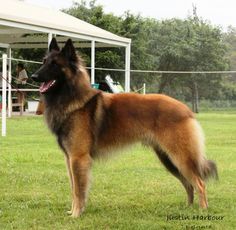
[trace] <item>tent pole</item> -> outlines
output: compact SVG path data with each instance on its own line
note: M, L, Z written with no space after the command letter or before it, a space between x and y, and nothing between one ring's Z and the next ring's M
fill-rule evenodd
M53 37L53 34L52 33L48 33L48 48L49 50L49 46Z
M6 83L7 77L7 56L8 55L4 54L2 56L2 77L3 75L2 82L2 136L6 136L6 99L7 85L7 81ZM3 79L4 78L6 79Z
M93 39L91 42L91 84L94 84L95 82L95 42Z
M130 59L131 49L131 45L130 43L126 46L125 55L125 92L130 92Z
M8 82L8 117L11 117L12 115L12 89L11 85L12 79L12 74L11 76L12 68L11 62L12 54L11 56L12 52L10 46L7 50L8 60L8 71L7 69L8 80L9 84Z

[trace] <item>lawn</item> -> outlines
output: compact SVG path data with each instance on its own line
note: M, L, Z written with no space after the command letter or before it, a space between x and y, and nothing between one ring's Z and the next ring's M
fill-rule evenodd
M209 182L207 187L209 203L209 209L203 211L198 208L197 198L193 207L186 207L186 194L179 182L165 170L151 150L138 145L129 149L107 161L94 163L91 189L86 210L78 220L70 217L65 213L70 207L70 195L69 184L63 155L59 149L54 138L49 132L41 117L26 117L9 119L7 125L7 138L0 137L0 229L64 229L132 229L136 230L141 229L227 229L236 229L236 112L201 113L198 118L205 132L208 158L213 159L217 162L220 180L216 182Z

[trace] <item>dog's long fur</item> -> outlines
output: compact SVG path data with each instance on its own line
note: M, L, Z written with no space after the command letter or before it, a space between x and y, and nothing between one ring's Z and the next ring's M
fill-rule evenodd
M55 39L53 39L50 46L50 51L45 60L45 64L32 76L36 81L45 82L55 79L57 84L44 93L45 113L46 120L50 129L56 136L59 144L65 154L70 177L73 196L71 214L75 217L79 216L85 207L86 196L88 187L89 175L92 159L102 156L117 148L138 142L141 142L153 148L160 160L171 173L180 180L187 192L189 205L193 203L194 193L195 188L199 195L199 203L202 208L208 208L204 181L211 176L217 177L217 171L215 163L206 159L204 152L204 138L201 128L190 109L182 103L174 99L164 95L157 94L141 95L132 93L120 94L110 94L91 88L88 75L81 60L76 54L71 40L68 40L62 50L60 50Z

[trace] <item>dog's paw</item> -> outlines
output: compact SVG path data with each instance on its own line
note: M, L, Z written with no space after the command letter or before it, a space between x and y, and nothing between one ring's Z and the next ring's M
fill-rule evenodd
M80 216L81 214L81 213L79 209L74 209L71 215L71 217L76 218Z
M75 218L80 216L83 212L85 208L84 207L80 209L78 208L76 209L75 207L71 213L71 217L75 217Z

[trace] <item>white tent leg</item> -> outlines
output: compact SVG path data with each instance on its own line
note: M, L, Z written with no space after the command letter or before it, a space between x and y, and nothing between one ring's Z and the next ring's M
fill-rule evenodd
M146 83L143 83L143 93L145 96L146 92Z
M6 102L7 82L6 83L7 77L7 56L8 55L4 54L2 56L2 77L3 75L2 82L2 136L6 136ZM6 79L3 79L4 78Z
M91 84L94 84L95 82L95 42L93 39L91 42Z
M8 86L8 117L11 117L12 115L12 93L11 95L12 89L11 84L12 80L12 76L11 74L12 70L11 61L11 48L8 48L7 53L9 59L8 60L8 69L7 73L8 77L8 83L9 81Z
M50 33L48 35L48 49L49 47L49 46L53 37L53 35L54 34Z
M131 48L131 44L129 43L126 47L125 62L125 92L130 92L130 60Z

